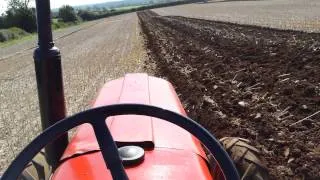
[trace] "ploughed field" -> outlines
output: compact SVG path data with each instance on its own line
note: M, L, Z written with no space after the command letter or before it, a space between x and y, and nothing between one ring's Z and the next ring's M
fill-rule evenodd
M175 16L160 16L151 10L138 13L148 52L149 62L156 71L156 75L169 79L175 87L190 117L198 121L213 133L216 137L237 136L249 139L257 147L261 150L261 155L273 179L289 177L300 179L316 179L320 177L320 68L320 34L313 34L294 31L283 31L265 28L204 20Z

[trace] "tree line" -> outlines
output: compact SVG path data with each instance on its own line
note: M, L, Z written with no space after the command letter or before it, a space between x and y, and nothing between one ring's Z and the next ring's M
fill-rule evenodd
M10 28L15 27L22 29L27 32L32 33L37 31L36 18L36 12L35 8L29 7L30 0L9 0L8 2L8 6L6 12L0 16L0 29L6 29ZM80 20L79 19L74 8L68 5L65 5L60 8L59 7L59 11L58 15L59 21L66 22L74 22L78 20Z
M157 4L149 3L150 5L141 6L128 9L118 10L112 9L99 12L95 12L86 10L79 10L77 14L81 19L87 21L94 20L111 16L118 15L122 14L127 13L145 10L148 9L158 8L170 6L180 5L190 3L198 2L202 2L204 0L187 0L183 1L168 2Z
M4 15L0 16L0 29L6 29L12 27L17 27L22 29L28 32L34 32L36 29L36 13L35 8L30 8L29 5L30 0L9 0L8 2L8 6L7 10Z
M7 29L12 27L16 27L20 28L29 33L36 32L37 28L36 21L36 9L29 6L30 0L8 0L8 6L7 10L4 14L0 16L0 29ZM114 15L117 15L130 12L138 11L146 9L163 7L168 6L183 4L188 3L197 2L200 0L188 0L184 1L179 1L159 4L155 4L128 9L118 10L113 9L100 12L95 12L83 10L76 10L72 7L68 5L65 5L60 8L59 9L57 17L59 22L75 22L79 20L89 21Z

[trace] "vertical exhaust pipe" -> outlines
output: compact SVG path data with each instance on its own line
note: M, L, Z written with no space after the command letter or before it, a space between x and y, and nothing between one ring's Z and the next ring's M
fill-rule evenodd
M54 46L52 35L51 22L50 0L36 0L37 19L38 37L38 46L34 52L34 58L38 91L39 103L41 116L42 128L43 130L49 127L66 116L65 103L63 87L63 82L61 62L61 57L59 49ZM55 170L64 151L68 144L68 133L61 135L58 139L47 145L45 149L47 161L52 167Z

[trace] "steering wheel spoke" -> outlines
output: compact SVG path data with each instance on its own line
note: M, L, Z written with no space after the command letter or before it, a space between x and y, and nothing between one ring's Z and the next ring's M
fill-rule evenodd
M128 178L126 174L121 160L118 151L118 149L106 124L105 119L107 118L99 116L98 119L93 119L95 120L91 121L91 125L93 126L94 132L100 148L103 157L105 161L107 166L110 170L112 172L113 179L127 180Z

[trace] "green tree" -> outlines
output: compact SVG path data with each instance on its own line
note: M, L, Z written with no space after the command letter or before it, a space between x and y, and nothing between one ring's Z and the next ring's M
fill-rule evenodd
M93 20L97 18L95 13L85 10L80 10L78 11L78 15L82 20L86 21Z
M29 6L30 0L9 0L8 3L8 10L6 11L6 15L4 18L4 26L5 28L14 27L18 27L28 32L32 32L36 31L37 28L36 23L36 16L35 9L33 8L29 8Z
M27 9L29 5L30 1L31 0L8 0L8 9L18 10L19 9Z
M0 16L0 29L6 28L5 27L5 16Z
M65 5L60 8L59 9L59 17L63 20L61 21L68 22L73 22L77 21L77 16L75 11L74 8L68 5Z

